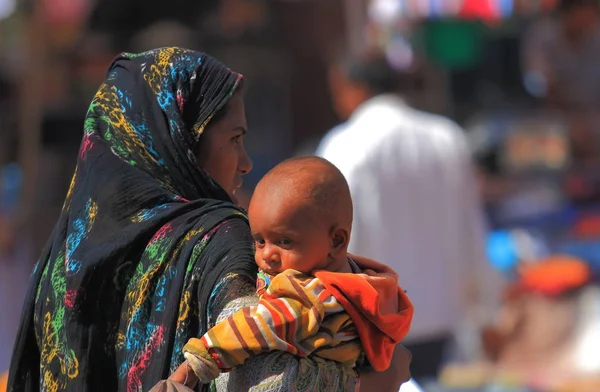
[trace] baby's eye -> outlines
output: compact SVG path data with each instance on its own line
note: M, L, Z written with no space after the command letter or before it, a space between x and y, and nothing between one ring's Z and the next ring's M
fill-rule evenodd
M292 244L292 241L288 239L280 239L278 242L279 245L282 246L288 246Z
M265 240L263 239L255 239L255 242L256 246L263 246L265 244Z

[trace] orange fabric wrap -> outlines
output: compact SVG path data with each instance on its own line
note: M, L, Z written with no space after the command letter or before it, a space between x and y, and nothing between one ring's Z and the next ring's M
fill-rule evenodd
M413 313L413 306L408 297L398 285L398 278L396 273L390 268L373 260L362 257L351 256L364 272L360 274L347 274L324 271L317 271L313 273L341 304L352 319L356 326L367 357L374 369L378 371L386 370L390 365L395 346L402 341L409 331Z
M565 292L569 290L581 287L588 283L591 279L591 273L590 269L586 263L574 257L568 256L556 255L531 265L524 265L519 272L519 280L522 288L528 291L534 291L549 295L557 295Z

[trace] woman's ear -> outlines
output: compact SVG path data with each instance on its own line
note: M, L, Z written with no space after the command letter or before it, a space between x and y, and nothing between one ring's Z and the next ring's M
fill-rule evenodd
M332 245L330 254L335 257L339 256L342 252L344 255L347 251L347 249L349 242L349 231L342 227L338 226L334 226L331 230L331 239Z

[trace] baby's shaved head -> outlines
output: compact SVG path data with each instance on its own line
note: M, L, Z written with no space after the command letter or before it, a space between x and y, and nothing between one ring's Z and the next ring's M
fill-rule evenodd
M352 223L352 202L348 185L342 173L331 163L318 157L303 157L288 160L278 165L265 175L258 185L252 197L248 211L250 226L255 243L255 260L259 268L271 274L276 274L288 269L292 269L306 273L317 270L326 270L336 272L352 272L347 257L347 251Z
M348 184L343 175L337 167L328 161L322 158L312 156L306 157L292 158L277 165L262 178L256 188L255 195L267 192L273 196L286 198L300 208L306 208L319 214L320 219L331 219L331 223L343 226L349 231L352 224L353 207Z

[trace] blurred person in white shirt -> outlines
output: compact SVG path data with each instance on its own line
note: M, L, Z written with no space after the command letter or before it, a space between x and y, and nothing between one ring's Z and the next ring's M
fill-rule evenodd
M551 108L564 110L581 109L590 109L597 112L600 101L600 34L600 2L596 0L559 0L557 8L558 14L538 19L523 37L522 56L524 70L525 86L533 95L545 97Z
M333 129L323 139L316 153L338 166L348 180L353 198L355 213L350 251L356 254L368 254L394 268L399 275L400 281L414 303L415 313L411 330L405 342L413 355L411 373L417 380L436 376L455 331L467 315L470 305L482 302L476 284L484 282L489 271L484 249L485 232L470 151L466 137L458 125L448 119L413 109L396 93L400 74L391 68L382 54L370 51L342 61L332 67L330 78L334 107L340 118L348 121ZM490 296L488 305L495 305L495 296Z

